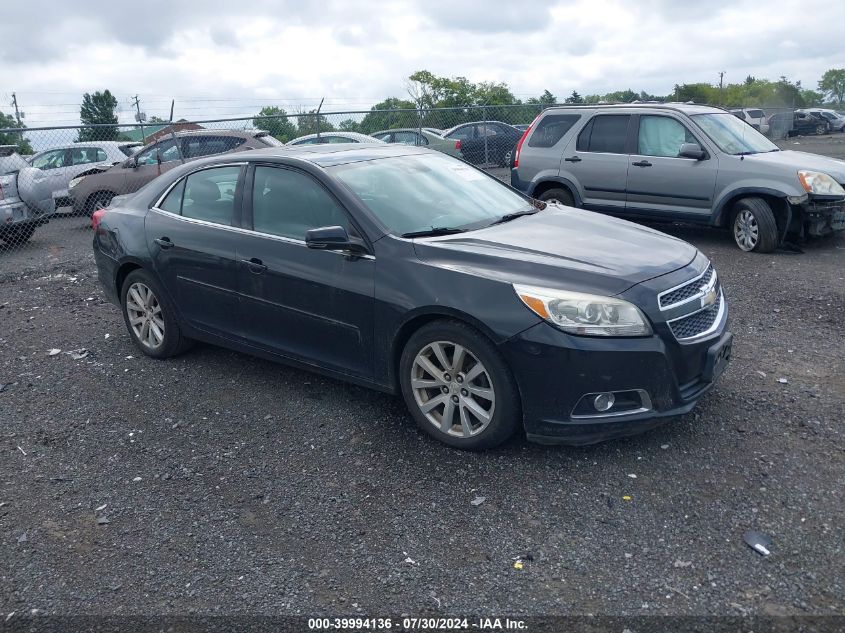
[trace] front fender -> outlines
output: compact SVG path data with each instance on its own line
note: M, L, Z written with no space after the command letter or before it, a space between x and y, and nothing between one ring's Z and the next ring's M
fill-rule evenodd
M755 179L740 181L721 191L718 195L711 213L710 224L715 226L722 225L726 213L730 211L731 204L739 198L757 195L766 195L779 198L785 198L791 196L801 197L807 193L801 189L785 184L780 181L773 181Z

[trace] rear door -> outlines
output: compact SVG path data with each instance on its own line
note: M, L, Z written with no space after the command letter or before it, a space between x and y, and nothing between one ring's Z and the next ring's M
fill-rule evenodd
M241 332L237 247L244 234L240 231L240 196L243 164L232 164L201 169L180 180L160 203L146 215L145 229L155 269L171 296L175 299L182 316L191 326L230 339L238 338Z
M563 160L560 164L560 173L575 184L584 208L615 213L624 213L626 201L626 188L629 160L627 152L632 116L628 114L597 114L586 124L577 137L573 138L564 152Z
M683 143L694 143L706 147L696 135L679 119L667 114L635 115L636 143L635 153L629 156L626 211L630 213L672 217L685 216L691 219L709 219L718 169L718 159L711 154L701 160L679 157L678 153Z
M559 172L562 159L563 150L571 139L574 133L572 129L582 116L581 114L548 114L540 120L522 148L517 171L520 179L525 182L533 182L535 178L557 176Z
M353 257L336 251L309 249L304 242L308 229L342 225L353 235L356 230L346 211L337 199L314 177L297 169L279 166L257 165L251 172L245 200L245 226L254 228L239 244L241 291L243 295L243 325L249 342L267 350L307 363L358 376L371 377L373 372L373 335L374 259L370 256Z

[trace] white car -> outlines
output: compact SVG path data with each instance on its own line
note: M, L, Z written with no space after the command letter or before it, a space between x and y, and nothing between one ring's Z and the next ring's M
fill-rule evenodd
M325 144L346 143L381 143L382 141L370 136L364 134L353 132L332 131L318 134L311 134L296 138L288 142L287 145Z
M47 178L56 206L64 206L69 204L69 185L76 177L92 168L108 168L127 159L141 143L109 141L74 143L41 151L32 156L28 162L34 167L43 171Z
M748 123L753 127L765 135L769 130L769 125L767 121L767 116L763 110L754 108L746 108L742 109L733 109L729 112L742 120Z
M814 108L806 109L801 112L807 112L819 116L828 122L830 131L837 131L841 132L845 131L845 116L832 109Z

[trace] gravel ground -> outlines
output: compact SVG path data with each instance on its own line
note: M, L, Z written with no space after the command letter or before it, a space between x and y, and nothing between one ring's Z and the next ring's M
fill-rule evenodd
M86 219L62 217L41 228L27 247L0 251L0 537L0 613L113 614L219 613L392 615L404 614L845 614L845 499L845 236L812 242L802 254L743 255L721 231L666 225L662 229L696 244L718 268L732 308L734 363L692 414L642 436L584 448L541 447L517 438L503 448L480 454L457 453L420 435L398 399L218 348L204 346L164 363L144 357L132 346L117 309L104 301L96 279ZM761 557L741 542L747 528L772 535L771 557ZM82 348L89 354L78 361L64 352Z

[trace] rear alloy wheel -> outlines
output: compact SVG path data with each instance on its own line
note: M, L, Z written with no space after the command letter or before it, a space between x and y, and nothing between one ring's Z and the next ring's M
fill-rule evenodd
M422 327L412 336L404 349L400 364L400 378L403 396L419 427L428 434L454 447L466 449L481 449L496 446L510 437L514 432L520 419L519 397L514 381L502 357L489 340L465 324L451 321L437 321Z
M816 134L819 135L823 135L827 133L827 126L823 124L820 124L816 126Z
M182 335L174 310L156 281L151 275L141 268L130 273L125 280L121 293L121 302L125 322L134 343L145 354L155 358L167 358L179 354L188 347L190 341Z
M574 207L575 205L572 195L568 190L561 188L553 188L544 192L539 196L539 200L546 202L559 204L563 206Z
M774 215L768 203L761 198L745 198L737 202L734 211L732 229L735 242L740 249L747 252L767 253L773 251L777 245L778 239L777 226Z

